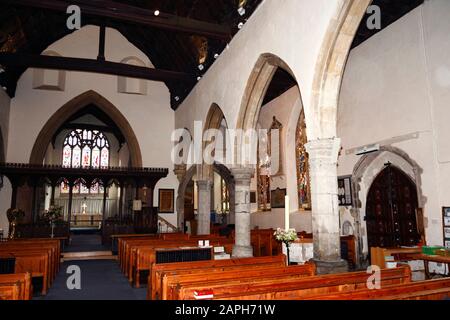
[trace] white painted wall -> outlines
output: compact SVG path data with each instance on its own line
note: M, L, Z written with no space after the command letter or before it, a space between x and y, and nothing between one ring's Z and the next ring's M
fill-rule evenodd
M356 147L379 142L383 145L390 145L389 141L383 142L392 138L418 132L417 138L390 144L404 151L422 170L420 187L425 198L424 207L427 243L431 245L443 245L441 206L450 206L450 151L448 139L450 135L450 107L450 42L448 38L450 31L450 2L445 0L430 0L353 50L350 54L343 80L338 113L338 135L342 140L343 148L339 162L338 175L351 175L360 156L347 154L348 150ZM361 218L365 213L365 200L371 180L363 180L363 189L360 194L363 204ZM341 211L341 221L348 219L354 222L348 208ZM394 156L384 153L376 160L380 163ZM362 219L362 232L364 236L364 251L367 251L365 224ZM374 175L373 170L381 170L381 166L374 164L367 174Z
M170 107L170 97L168 88L161 82L147 81L147 95L125 94L118 92L118 77L114 76L80 72L66 72L65 91L32 90L33 82L33 73L30 68L23 74L18 83L16 96L11 102L10 124L7 162L28 162L33 145L39 132L51 115L67 102L79 95L89 90L94 90L115 105L129 122L135 133L142 151L143 165L147 167L162 167L169 168L169 176L158 183L155 190L154 205L158 205L157 188L170 188L177 189L178 181L172 172L173 166L170 158L172 145L170 138L175 123L174 112ZM52 44L46 51L52 50L63 56L96 59L98 51L98 27L92 26L86 26ZM135 57L143 62L149 67L154 67L146 56L129 42L117 30L106 28L106 50L105 54L108 61L119 62L130 57ZM176 214L164 214L164 218L176 225Z
M9 122L10 104L10 99L6 92L0 87L0 134L2 135L5 149L3 152L7 152ZM0 229L2 229L5 237L7 236L8 230L8 221L6 216L6 212L9 207L11 199L10 197L11 193L11 186L7 178L3 178L3 187L0 191Z

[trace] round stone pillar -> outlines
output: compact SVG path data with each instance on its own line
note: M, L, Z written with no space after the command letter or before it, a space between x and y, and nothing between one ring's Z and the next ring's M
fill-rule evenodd
M197 180L198 192L198 220L197 235L210 235L211 211L211 190L212 184L210 180Z
M306 143L306 148L309 155L311 191L312 213L312 222L314 249L314 262L316 263L317 273L322 274L344 272L348 271L348 266L347 262L341 259L340 244L340 233L338 199L337 166L338 155L341 146L339 137L332 139L317 140Z
M252 168L234 168L230 170L234 177L235 183L235 244L231 255L236 258L249 257L253 257L253 249L251 245L251 235L250 216L251 212L250 197L250 182L255 170Z

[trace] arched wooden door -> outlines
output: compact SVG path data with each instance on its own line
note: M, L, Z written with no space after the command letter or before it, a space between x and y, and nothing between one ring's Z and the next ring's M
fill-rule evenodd
M416 187L409 177L400 170L388 163L385 169L379 174L373 183L368 193L365 218L367 226L368 242L369 247L387 247L410 246L415 245L419 242L420 238L417 226L417 215L418 201Z

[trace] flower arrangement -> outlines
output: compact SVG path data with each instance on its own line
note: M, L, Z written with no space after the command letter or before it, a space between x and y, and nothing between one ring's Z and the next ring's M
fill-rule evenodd
M18 222L23 219L25 215L24 211L20 209L15 209L11 208L7 210L7 217L9 222Z
M52 223L60 219L62 215L62 207L58 206L50 206L49 209L44 211L42 216L43 218L51 223Z
M290 265L290 253L289 251L290 243L298 239L297 233L295 229L285 229L277 228L277 229L274 233L274 235L277 241L283 242L286 246L287 254L287 264Z
M279 228L278 227L274 234L275 237L277 241L280 241L286 243L284 244L289 244L289 243L294 241L298 239L297 233L295 229L292 229L286 230Z

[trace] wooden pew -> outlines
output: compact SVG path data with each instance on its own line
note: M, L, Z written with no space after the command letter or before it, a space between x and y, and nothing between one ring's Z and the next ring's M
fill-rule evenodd
M369 276L366 272L353 272L349 273L316 276L304 278L286 277L281 276L279 277L254 279L238 279L231 281L224 281L206 282L202 284L186 285L182 285L177 288L178 296L179 300L194 300L194 291L203 290L213 290L214 294L214 299L235 300L287 300L306 297L313 295L345 291L350 291L366 287ZM383 287L411 282L411 270L407 265L402 267L393 269L385 269L381 270L381 286Z
M149 276L147 292L147 299L155 300L162 298L162 282L165 275L169 275L193 272L200 270L203 274L207 268L211 272L221 272L226 268L230 269L234 267L250 266L267 268L273 266L280 266L278 267L286 266L286 256L282 255L274 256L250 258L244 258L224 260L201 261L197 262L168 263L162 264L153 264Z
M140 288L140 272L147 272L151 273L151 268L154 263L156 263L156 250L161 249L165 249L176 248L180 247L180 243L169 243L165 242L161 243L160 242L135 248L136 252L134 255L133 252L130 261L131 261L129 277L130 282L134 282L135 287ZM231 248L233 244L232 240L226 240L216 241L210 240L210 246L223 246ZM187 242L182 242L184 247L192 246L194 248L198 243L191 240ZM213 248L211 248L211 257L214 258Z
M198 240L171 240L149 239L141 239L137 240L128 240L124 242L123 253L120 259L121 268L124 274L128 277L130 282L133 277L134 268L137 262L137 252L139 248L148 248L157 246L161 248L167 247L180 246L194 246L198 245ZM209 240L211 245L220 243L227 244L232 243L232 240L225 238L219 238L215 237L205 236L204 239Z
M46 294L54 279L59 269L60 261L60 240L42 239L22 239L20 240L8 241L0 243L0 257L15 257L15 273L21 273L30 272L32 277L42 277L43 279L42 294Z
M19 274L4 274L0 275L0 300L30 300L32 297L31 273L21 273Z
M450 278L444 278L442 279L438 279L421 281L401 284L394 286L374 290L364 289L357 290L350 292L334 293L330 294L314 295L307 298L309 300L442 300L450 298Z
M18 283L14 283L16 284L12 284L1 286L0 287L0 300L22 300L18 297L20 297L20 284Z
M238 278L239 281L248 280L252 280L288 278L290 279L314 276L316 271L314 263L308 263L303 265L289 266L253 266L249 265L236 267L226 268L221 272L208 269L201 270L205 272L197 272L189 274L185 274L165 275L163 279L162 292L162 300L178 300L177 289L179 286L201 284L202 286L205 282L210 283L234 280Z

